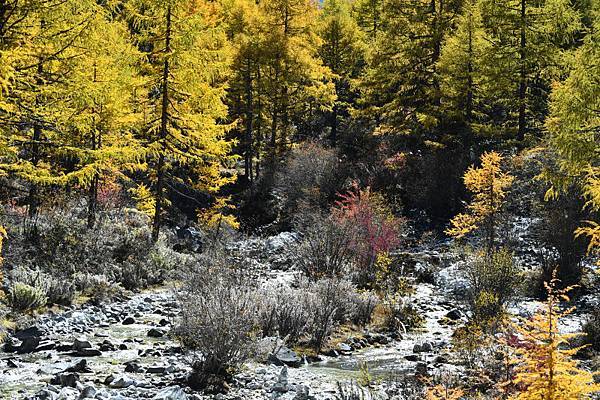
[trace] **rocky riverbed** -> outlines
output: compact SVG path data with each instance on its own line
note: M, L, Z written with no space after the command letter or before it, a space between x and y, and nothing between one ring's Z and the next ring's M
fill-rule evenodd
M0 355L0 399L7 399L172 399L290 399L336 399L337 383L360 379L366 365L373 378L385 376L411 376L415 374L434 374L448 370L460 375L462 367L451 364L450 341L454 328L467 318L457 303L452 302L451 292L461 289L462 282L456 271L456 260L442 260L439 252L425 251L414 255L416 270L435 267L437 271L437 284L418 281L411 301L425 322L418 331L389 334L361 332L360 337L350 337L317 361L310 362L285 348L268 362L261 363L254 361L245 365L229 385L228 394L206 395L193 392L185 384L190 368L186 355L176 341L169 336L170 328L179 312L173 288L166 286L131 295L128 299L98 306L87 305L40 317L31 328L17 332L9 338ZM285 285L295 278L296 271L279 267L287 263L279 255L284 247L294 242L294 236L285 235L277 239L260 242L267 246L261 250L255 242L245 242L247 255L253 251L266 251L270 257L255 257L253 266L257 277L264 285ZM378 384L373 391L386 398L384 385ZM402 384L395 391L401 392Z

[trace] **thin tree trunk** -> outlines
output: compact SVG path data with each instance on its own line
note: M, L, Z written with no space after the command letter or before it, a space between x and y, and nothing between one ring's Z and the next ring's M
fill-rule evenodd
M247 68L245 80L246 102L245 151L245 175L248 182L252 183L253 179L253 168L252 164L253 158L253 142L252 138L253 122L253 107L252 84L252 78L251 71L252 63L250 57L247 60Z
M32 181L29 191L28 200L28 217L30 224L31 224L27 233L28 239L33 239L37 234L37 219L39 203L38 194L38 185ZM38 165L40 158L40 148L39 144L42 137L42 127L39 121L34 122L33 130L31 152L31 162L34 167ZM37 68L36 84L40 86L44 83L42 77L44 71L42 58L39 58ZM39 107L39 98L36 98L36 107ZM43 20L41 23L43 28L44 23Z
M159 142L162 147L156 169L157 180L155 198L155 211L153 221L152 239L155 243L158 239L160 230L163 195L165 168L166 139L167 135L168 109L168 99L169 57L171 50L170 46L171 34L171 9L169 5L167 9L166 22L165 56L162 79L162 93L161 116L161 122L159 136Z
M526 91L527 87L526 76L526 6L526 0L521 0L520 25L520 47L519 51L520 59L519 95L518 125L518 129L517 140L521 141L524 139L526 126L526 120L525 116L526 112Z
M94 227L96 220L97 203L97 199L99 180L99 175L96 171L93 178L89 189L88 198L88 207L87 226L89 230ZM92 119L92 129L91 146L91 150L94 151L100 148L101 144L100 133L97 137L95 115ZM97 82L97 69L94 65L93 82ZM93 113L96 112L94 108Z

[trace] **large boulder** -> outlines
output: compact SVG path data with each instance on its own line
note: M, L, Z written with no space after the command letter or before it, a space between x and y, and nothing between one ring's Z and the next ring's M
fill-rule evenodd
M301 366L302 361L300 357L292 350L285 346L281 346L277 352L273 354L269 357L269 361L276 365L283 365L296 368Z

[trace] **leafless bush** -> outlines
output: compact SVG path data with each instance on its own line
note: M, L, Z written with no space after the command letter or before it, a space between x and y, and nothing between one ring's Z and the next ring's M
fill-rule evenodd
M286 288L261 293L261 305L259 313L259 323L263 336L278 336L282 338L287 338L289 343L294 343L305 333L309 319L309 315L305 306L301 301L301 295L298 289Z
M355 230L351 224L335 220L332 216L326 217L319 215L313 215L308 222L304 234L304 238L298 252L298 265L306 274L310 279L315 280L325 277L341 276L348 273L354 258L354 254L351 247L352 240L354 236Z
M321 350L328 337L332 332L337 323L348 321L350 316L354 313L354 306L349 297L355 292L355 288L350 281L333 278L327 278L321 280L303 285L304 291L304 297L303 301L307 309L310 316L310 320L307 330L311 344L318 353Z
M326 208L331 200L333 200L340 187L339 166L338 156L334 150L328 149L316 143L306 143L298 148L293 150L282 170L277 173L275 183L276 190L282 195L285 203L283 209L291 216L295 215L300 205L308 206L315 209Z
M379 297L373 293L368 291L363 292L352 292L350 295L350 301L354 304L352 308L353 312L350 316L350 321L359 326L365 326L370 322L374 311L376 307L380 302Z
M178 300L182 310L180 319L175 331L176 336L190 352L192 366L195 372L194 386L205 386L209 377L213 375L226 377L234 369L240 366L251 354L256 342L255 337L257 333L257 303L256 290L249 285L241 273L235 272L223 265L210 264L215 261L204 259L188 275L188 279L178 293Z

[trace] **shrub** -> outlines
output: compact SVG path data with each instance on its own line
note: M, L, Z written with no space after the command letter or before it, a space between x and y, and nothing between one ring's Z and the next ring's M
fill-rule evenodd
M255 289L250 286L242 274L223 265L211 265L214 261L205 256L199 264L188 274L188 278L178 293L178 300L181 307L181 314L175 333L179 340L190 352L192 366L195 371L189 384L204 389L209 383L212 376L227 377L251 355L256 341L258 304Z
M304 293L304 300L310 320L307 328L307 332L310 343L315 350L319 352L332 332L337 323L348 321L355 312L350 297L356 290L350 281L333 278L326 278L318 281L303 285Z
M42 288L47 298L48 304L71 305L75 297L75 285L67 279L51 277L47 275L42 283Z
M513 255L505 247L488 254L480 252L475 255L466 267L466 274L469 285L467 296L475 319L478 323L483 324L490 322L502 314L507 303L515 298L519 281L519 270L514 262Z
M65 277L55 277L43 272L39 270L30 270L26 268L17 268L11 272L12 281L23 283L32 287L39 288L44 294L47 299L47 304L51 304L70 305L73 301L75 297L75 284L69 279Z
M584 341L588 344L596 351L600 351L600 309L596 308L592 312L592 314L588 318L583 327L583 331L585 334Z
M340 196L332 213L339 223L348 224L356 229L356 234L351 237L350 245L354 253L357 268L356 275L357 284L362 287L368 287L376 280L376 264L377 256L381 254L387 254L398 247L400 243L400 235L404 224L403 220L396 218L387 206L384 198L380 195L371 192L369 188L361 191L356 185L352 190Z
M75 275L74 280L76 288L84 294L90 297L90 302L97 305L113 301L122 296L124 290L122 286L118 283L111 282L106 276L83 273L79 273Z
M21 266L28 266L44 275L44 280L59 279L64 282L72 281L74 276L79 273L95 275L104 275L116 284L120 282L128 289L138 289L162 282L173 265L179 262L178 254L169 249L164 236L156 244L152 242L147 217L138 212L126 209L103 214L93 229L87 229L85 218L81 218L76 207L69 211L40 215L38 242L30 243L23 237L16 236L10 246L9 269L17 269ZM59 288L53 282L48 289L55 293ZM57 302L67 302L68 298L56 298ZM65 287L67 294L72 290ZM49 301L53 301L53 296L49 296Z
M293 217L301 206L313 209L327 209L331 201L333 201L342 181L339 175L339 164L338 157L335 151L314 143L305 143L292 151L284 167L276 174L275 185L276 191L283 195L285 205L281 208L289 215Z
M326 278L316 281L301 281L298 288L277 288L260 292L261 304L258 316L258 323L264 336L271 336L278 335L282 338L287 338L288 343L295 343L304 338L315 350L319 351L337 324L349 322L364 326L368 323L379 300L375 295L369 292L357 292L354 286L350 281L337 278Z
M368 389L363 388L356 383L352 381L347 383L342 383L338 382L336 387L335 400L371 400L375 398Z
M350 293L350 301L352 304L352 313L349 318L351 322L359 326L365 326L369 324L372 318L375 309L380 303L379 297L368 291L361 292L354 292Z
M305 306L301 301L302 297L298 289L287 288L271 290L260 293L261 303L259 314L259 325L263 336L278 336L282 338L287 338L288 343L296 343L301 336L305 333L309 319L309 315Z
M7 303L14 311L23 312L30 311L45 306L47 302L47 300L42 289L19 282L15 282L9 289L7 297Z
M341 276L349 273L355 255L351 247L356 231L352 225L345 221L339 221L331 217L323 217L319 214L311 216L310 221L305 221L306 226L302 243L298 251L297 262L302 271L312 280L316 280L320 278L327 277Z

